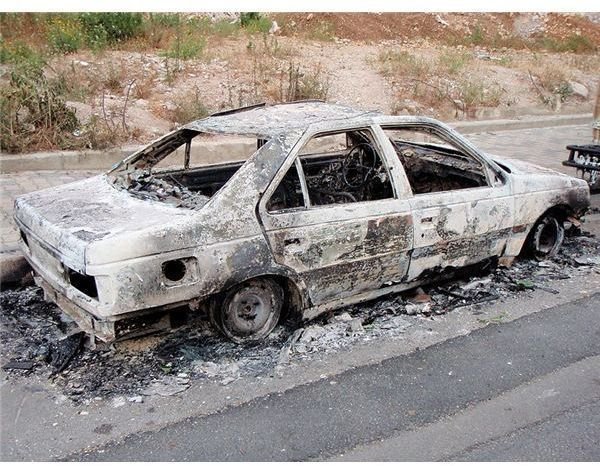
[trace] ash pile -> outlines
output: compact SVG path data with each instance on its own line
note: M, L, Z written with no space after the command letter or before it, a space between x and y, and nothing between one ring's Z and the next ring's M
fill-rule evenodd
M115 403L142 402L146 396L170 396L184 391L196 381L211 380L226 385L244 377L274 377L282 367L308 359L314 359L352 345L384 338L402 338L410 327L421 322L466 306L475 314L484 303L501 300L518 293L528 294L535 288L550 293L559 293L555 288L557 281L593 273L600 273L600 242L591 236L567 237L559 255L543 262L521 259L508 269L489 267L480 268L475 275L433 285L417 292L409 292L346 308L322 316L301 327L287 320L263 341L239 345L226 340L212 329L205 316L191 313L188 322L168 333L115 343L103 349L88 350L81 343L81 334L73 330L72 324L54 305L44 302L42 291L36 287L0 292L1 354L2 378L46 377L65 395L77 403L88 403L94 399L112 399Z

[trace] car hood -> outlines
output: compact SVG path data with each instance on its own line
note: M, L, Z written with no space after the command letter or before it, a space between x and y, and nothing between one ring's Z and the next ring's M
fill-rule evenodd
M135 249L134 244L127 242L132 241L132 233L139 235L143 231L160 229L188 220L195 213L187 209L180 209L160 202L137 199L124 190L118 189L110 184L106 175L101 175L80 181L19 196L15 202L15 219L29 234L33 234L40 243L56 255L66 264L75 270L84 271L87 253L93 245L110 240L123 240L117 242L121 247Z
M523 174L538 174L555 176L568 177L570 176L557 171L518 159L500 157L500 156L489 154L487 155L494 161L509 168L511 173L520 175Z
M580 188L587 187L587 181L554 170L534 164L517 159L505 158L496 155L486 154L491 159L502 167L507 168L513 181L513 188L515 188L515 193L536 190L547 190L571 188Z

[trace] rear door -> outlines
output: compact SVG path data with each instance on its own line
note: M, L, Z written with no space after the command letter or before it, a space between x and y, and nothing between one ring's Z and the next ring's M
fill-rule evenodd
M389 160L381 147L381 130L366 127L351 130L345 129L306 136L293 152L265 194L259 208L263 227L276 261L300 275L307 287L313 305L317 305L402 281L406 276L413 239L413 229L410 203L396 186L395 175L401 169L396 160Z

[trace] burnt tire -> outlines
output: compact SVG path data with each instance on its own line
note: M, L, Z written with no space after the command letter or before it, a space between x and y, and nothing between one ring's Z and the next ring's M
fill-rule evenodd
M530 254L535 258L540 261L552 256L557 252L562 244L564 237L564 228L562 222L552 215L546 215L539 220L534 226L528 238L527 248Z
M279 320L284 300L284 291L275 281L265 278L260 278L247 281L233 287L212 300L210 308L210 319L213 325L232 341L240 343L263 339L274 329Z

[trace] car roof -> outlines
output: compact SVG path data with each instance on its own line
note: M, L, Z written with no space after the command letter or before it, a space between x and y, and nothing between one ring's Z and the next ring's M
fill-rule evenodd
M216 133L225 133L243 135L253 135L269 137L289 132L302 131L308 128L312 124L330 121L362 119L367 116L379 115L379 112L361 110L337 104L326 103L322 101L313 100L271 105L263 104L231 110L214 114L206 118L189 123L185 128L201 132Z

